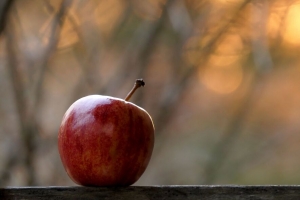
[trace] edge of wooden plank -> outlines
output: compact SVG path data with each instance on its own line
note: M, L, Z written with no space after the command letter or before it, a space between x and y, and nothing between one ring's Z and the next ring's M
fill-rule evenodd
M127 199L166 199L164 200L173 199L201 199L205 200L228 199L239 199L243 200L258 199L262 199L264 200L271 199L275 200L280 199L300 199L300 185L155 185L153 186L140 186L118 187L93 187L71 186L61 186L29 187L10 187L0 188L0 198L3 199L79 199Z

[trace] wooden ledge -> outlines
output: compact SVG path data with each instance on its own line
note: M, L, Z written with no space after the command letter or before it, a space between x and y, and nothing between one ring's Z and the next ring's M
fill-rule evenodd
M0 188L0 200L15 199L21 199L25 200L30 199L37 199L35 200L44 199L101 199L110 200L114 199L131 200L179 200L185 199L192 200L251 200L300 200L300 186L240 186L230 185L220 186L215 185L211 186L141 186L119 187L81 187L79 186L71 187L14 187Z

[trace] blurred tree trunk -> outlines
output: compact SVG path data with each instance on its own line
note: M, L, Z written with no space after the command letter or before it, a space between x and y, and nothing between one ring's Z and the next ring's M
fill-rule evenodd
M13 4L14 0L4 0L0 1L0 34L2 34L5 28L7 16L7 12L8 13L10 9L12 4Z
M63 21L66 10L70 5L70 0L63 0L58 11L53 13L54 17L50 26L51 30L49 37L49 42L43 49L44 53L41 59L41 63L36 70L38 75L36 79L29 79L30 73L28 73L26 69L30 69L30 66L33 65L32 61L25 57L22 52L24 51L19 43L24 33L22 31L18 34L18 26L20 26L20 20L18 19L18 15L13 15L7 12L9 7L5 6L5 19L2 19L4 26L6 22L10 22L5 29L6 43L8 62L7 66L13 88L14 100L18 118L18 124L20 132L20 137L22 141L22 164L25 168L27 181L26 180L26 185L35 185L39 182L36 176L35 161L36 145L36 141L39 133L38 129L39 126L37 122L38 105L40 104L40 96L42 95L44 74L46 70L48 60L57 44L59 29ZM7 163L13 165L16 164L14 155L11 155ZM11 2L9 2L9 6L12 6ZM13 166L9 166L8 168L14 167Z

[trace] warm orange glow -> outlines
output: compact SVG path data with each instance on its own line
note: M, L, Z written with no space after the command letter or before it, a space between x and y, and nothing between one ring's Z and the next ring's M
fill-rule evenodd
M60 49L69 47L75 44L79 40L78 31L80 31L75 29L80 25L80 21L78 16L75 10L74 9L74 5L76 4L72 4L72 5L69 9L65 19L62 24L62 25L59 29L59 35L58 39L59 39L57 46ZM51 14L43 24L39 30L39 34L42 36L42 40L44 44L45 45L49 45L49 42L54 42L49 40L52 33L51 32L53 27L53 23L57 23L54 13L48 13ZM57 7L59 6L55 4L51 5L55 8L55 6Z
M220 56L212 55L208 62L208 65L205 71L200 73L200 78L204 85L208 88L218 93L223 94L227 94L233 92L238 88L241 83L243 79L243 72L241 67L238 63L239 56Z
M134 11L137 15L145 20L149 20L151 21L159 19L161 16L163 7L165 3L165 0L148 0L144 1L134 0L133 2L134 7Z
M110 34L113 29L120 18L123 12L125 7L123 1L117 0L112 0L108 1L101 1L97 2L95 11L91 16L94 18L90 20L95 20L99 27L103 35L107 35Z
M218 54L227 55L236 55L242 53L242 52L244 49L244 45L242 41L240 36L237 34L227 34L223 39L218 45L216 49L216 51Z
M242 82L243 78L243 70L240 64L242 54L241 54L244 49L244 46L241 39L239 35L235 34L228 34L222 39L218 45L215 50L215 54L210 56L209 60L208 60L206 68L204 72L200 72L200 79L203 83L208 88L218 93L223 94L227 94L235 91L239 87Z
M267 25L267 33L270 37L272 39L276 39L278 35L279 28L280 22L279 16L275 13L275 14L270 13L270 14Z
M295 45L299 45L300 43L300 4L296 4L292 6L291 7L288 12L286 19L286 27L284 32L283 33L283 40L287 42Z
M237 3L241 3L245 0L229 0L231 1L225 0L215 0L216 3L221 3L230 4Z
M287 17L287 10L289 9L286 1L275 1L269 11L268 16L266 27L267 32L267 36L272 40L273 39L277 40L281 33L284 32L285 26L286 25L284 21L281 20L285 20L285 17Z
M58 48L65 48L75 44L79 40L78 31L77 29L76 31L76 26L78 29L80 22L77 15L76 14L72 9L70 9L68 17L67 16L60 31L60 39L58 44Z

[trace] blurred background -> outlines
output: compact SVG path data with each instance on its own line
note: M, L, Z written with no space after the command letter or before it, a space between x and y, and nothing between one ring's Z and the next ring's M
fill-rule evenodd
M2 0L0 4L0 173L0 186L61 185L75 185L68 177L62 166L57 148L57 136L62 117L69 106L78 98L91 94L101 94L124 98L137 78L144 78L146 87L137 91L131 101L146 109L152 117L156 128L156 144L151 161L143 176L135 185L186 184L300 184L300 0L132 0Z

